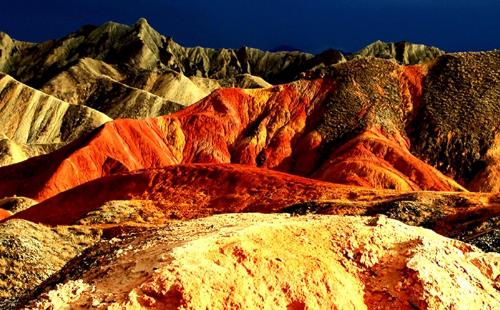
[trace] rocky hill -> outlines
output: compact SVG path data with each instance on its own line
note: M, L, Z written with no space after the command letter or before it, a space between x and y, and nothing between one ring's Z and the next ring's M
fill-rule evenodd
M425 62L430 62L434 59L443 54L445 52L435 47L432 47L420 44L413 44L409 42L387 42L377 41L362 49L350 57L362 57L371 56L388 59L395 59L400 63L406 65L413 65Z
M432 164L445 173L465 183L471 182L471 189L489 191L494 190L498 191L498 181L494 185L495 174L487 176L494 166L498 167L499 157L493 154L499 134L500 98L500 51L488 53L463 53L447 55L437 58L436 62L430 69L423 86L424 91L421 100L421 107L415 117L410 136L415 154L421 158ZM478 173L482 175L482 179L477 178Z
M281 216L245 215L231 216L225 215L149 229L102 242L65 266L61 271L41 286L37 292L27 298L27 308L69 307L74 308L188 308L195 309L240 307L245 308L314 308L373 309L396 307L402 309L436 309L448 307L496 308L500 306L498 288L498 254L486 254L459 242L449 240L426 230L407 226L392 220L330 216L289 217Z

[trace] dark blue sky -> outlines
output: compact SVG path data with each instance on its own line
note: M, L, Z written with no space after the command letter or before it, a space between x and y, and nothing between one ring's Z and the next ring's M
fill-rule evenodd
M359 0L279 0L275 1L201 0L88 0L15 1L3 5L0 14L0 30L8 33L16 39L32 41L41 41L60 37L86 24L100 24L109 20L130 24L144 16L154 28L166 35L173 36L174 40L186 46L229 47L251 46L271 50L276 46L287 45L311 52L318 52L329 47L354 51L375 40L394 41L405 40L437 46L448 51L483 50L500 48L500 0L381 0L377 1Z

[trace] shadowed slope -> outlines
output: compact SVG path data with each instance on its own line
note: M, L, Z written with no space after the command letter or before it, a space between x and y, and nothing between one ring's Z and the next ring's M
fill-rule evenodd
M500 51L450 54L439 57L431 68L425 80L421 106L411 127L410 135L413 147L412 152L418 156L464 184L470 183L479 172L483 175L482 181L476 179L471 186L476 190L491 191L498 188L495 184L499 183L498 178L494 181L498 174L493 171L492 167L498 167L500 153L496 151L500 125Z

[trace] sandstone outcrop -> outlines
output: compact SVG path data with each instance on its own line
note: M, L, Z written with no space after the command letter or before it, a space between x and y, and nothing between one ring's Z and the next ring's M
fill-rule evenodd
M484 253L475 248L460 242L448 239L421 228L410 227L386 218L323 216L291 217L272 215L249 214L245 215L222 215L189 222L181 222L124 235L102 242L65 266L56 276L42 286L44 293L33 295L34 299L26 305L26 309L59 307L80 308L147 308L151 309L182 308L198 309L243 308L283 308L294 309L317 308L368 309L396 308L401 309L441 309L445 308L468 309L495 309L500 307L498 285L500 255L493 253Z

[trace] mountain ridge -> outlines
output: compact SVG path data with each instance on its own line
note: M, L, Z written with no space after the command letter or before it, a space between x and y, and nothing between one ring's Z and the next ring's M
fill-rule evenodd
M145 19L141 18L132 26L112 22L108 22L100 26L90 26L84 27L58 40L52 40L32 45L39 46L50 45L64 47L64 45L70 46L78 42L93 41L105 43L105 48L100 50L110 50L111 54L120 55L118 58L142 68L150 68L160 63L189 76L201 74L202 77L222 78L233 70L237 70L240 74L247 73L259 76L272 83L289 82L299 73L311 68L307 61L317 62L313 54L295 51L289 52L280 51L273 53L247 47L237 49L189 47L185 48L174 42L171 37L165 37L160 34L149 25ZM419 54L411 49L414 45L408 42L392 43L384 43L380 41L376 41L358 52L349 54L349 58L368 55L393 58L401 61L405 64L413 64L429 60L425 57L421 61L417 56L413 57L413 61L407 61L409 57L404 57L403 53ZM110 55L101 53L97 50L82 47L82 52L93 58L105 60ZM130 51L121 53L113 41L126 39L130 37ZM436 56L443 53L439 49L422 45L415 45L417 50L430 51L430 55ZM234 68L228 67L228 71L223 67L215 68L220 65L216 63L208 69L207 65L218 58L222 59L229 64L233 64ZM288 68L296 75L291 75L287 78L274 77L277 73ZM268 66L262 67L263 63L259 64L263 59L267 59L280 68L276 71ZM34 77L24 76L20 80L39 87L41 82L32 81ZM278 58L274 56L288 56L291 62L287 64L276 62ZM153 58L148 63L144 63L146 54ZM126 58L137 52L141 56ZM304 67L295 69L291 68L294 64ZM26 73L15 74L9 72L15 76L21 76Z

